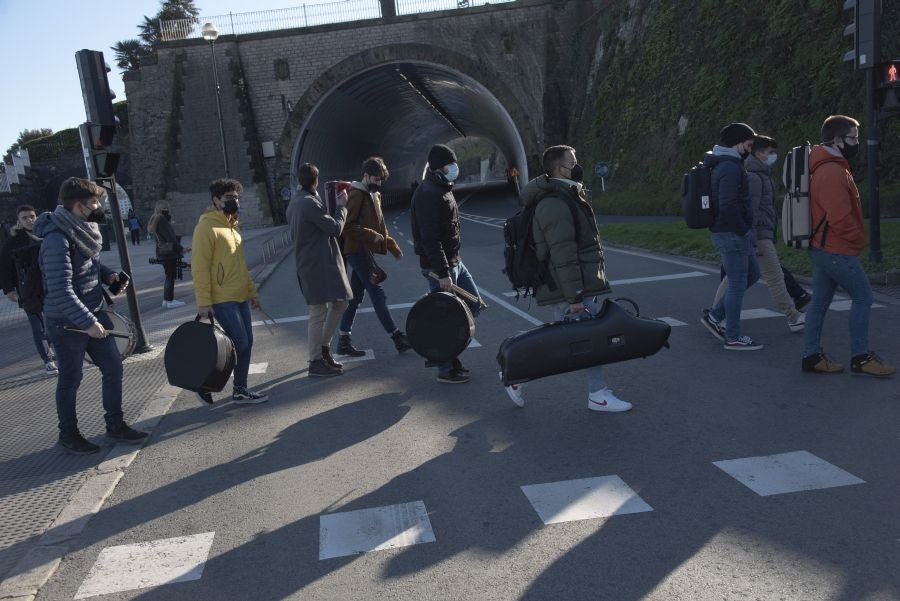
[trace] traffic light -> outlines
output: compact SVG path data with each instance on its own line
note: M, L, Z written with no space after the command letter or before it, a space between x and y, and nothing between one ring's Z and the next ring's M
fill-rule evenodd
M874 68L880 59L880 24L882 9L882 0L846 0L843 6L844 11L853 11L854 21L845 27L843 34L853 39L853 49L846 52L843 57L843 61L852 61L856 69L869 69Z
M118 165L120 154L113 145L113 140L115 132L115 125L96 125L88 123L84 123L79 126L79 132L85 157L86 168L90 179L105 178L114 176Z
M896 60L880 64L878 74L878 88L877 92L878 102L877 108L880 112L880 117L883 118L900 115L900 58Z
M112 101L115 97L109 86L107 75L110 69L104 60L102 52L89 50L76 51L76 60L87 118L87 122L78 127L88 173L92 179L114 176L119 162L119 154L113 146L117 121L113 110Z

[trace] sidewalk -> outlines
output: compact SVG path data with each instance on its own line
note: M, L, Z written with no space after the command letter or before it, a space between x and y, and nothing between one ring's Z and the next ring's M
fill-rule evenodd
M76 498L88 496L89 504L97 502L84 483L97 479L90 476L119 478L128 461L123 459L138 449L127 445L106 446L97 454L79 457L62 454L56 447L55 376L46 374L34 350L29 328L23 312L12 303L2 300L0 306L0 335L4 341L0 353L0 423L4 424L3 436L0 440L0 582L11 576L13 567L21 577L25 556L61 543L74 534L71 529L83 527L86 520L68 520ZM180 390L167 386L162 357L165 343L174 328L192 317L195 309L189 271L185 273L185 281L176 283L176 296L187 303L177 310L162 310L161 305L163 274L161 266L148 264L148 258L154 254L154 245L145 240L140 246L128 246L145 330L154 352L129 357L124 363L123 405L126 419L137 426L150 425L163 414ZM291 254L292 244L272 252L272 245L281 245L284 226L243 231L248 263L255 282L261 286L280 261ZM79 394L79 426L86 437L102 445L104 428L100 390L101 380L99 370L87 365ZM112 268L120 266L116 245L102 253L102 260ZM117 311L128 315L127 301L123 298L114 305Z

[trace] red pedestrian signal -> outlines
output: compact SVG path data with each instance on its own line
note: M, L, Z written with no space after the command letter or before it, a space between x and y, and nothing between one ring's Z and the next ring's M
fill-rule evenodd
M879 66L879 80L877 83L878 89L876 90L877 100L877 108L879 112L879 118L886 118L900 115L900 59L880 64Z

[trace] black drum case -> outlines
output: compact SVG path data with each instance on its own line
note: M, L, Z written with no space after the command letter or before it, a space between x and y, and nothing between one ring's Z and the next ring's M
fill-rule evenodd
M234 344L221 328L213 323L207 323L196 320L181 325L173 332L166 346L164 361L169 383L174 386L197 392L219 392L225 387L231 375L236 362L236 355Z
M407 316L406 331L407 338L415 351L430 362L440 363L452 360L466 349L475 333L474 319L469 308L464 301L450 292L438 291L427 295L415 303Z

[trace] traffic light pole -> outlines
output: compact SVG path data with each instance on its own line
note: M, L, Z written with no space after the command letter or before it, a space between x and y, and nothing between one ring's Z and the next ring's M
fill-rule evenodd
M880 241L880 207L878 169L878 137L875 92L875 69L866 69L867 123L866 131L867 143L867 174L869 189L869 200L870 254L869 258L872 263L880 263L882 259L882 253Z
M97 180L107 191L113 222L112 226L115 233L121 267L123 271L132 276L132 270L116 188L115 176L101 178ZM126 289L126 293L130 315L136 331L136 344L134 352L139 353L151 352L155 348L149 344L142 323L133 277Z

